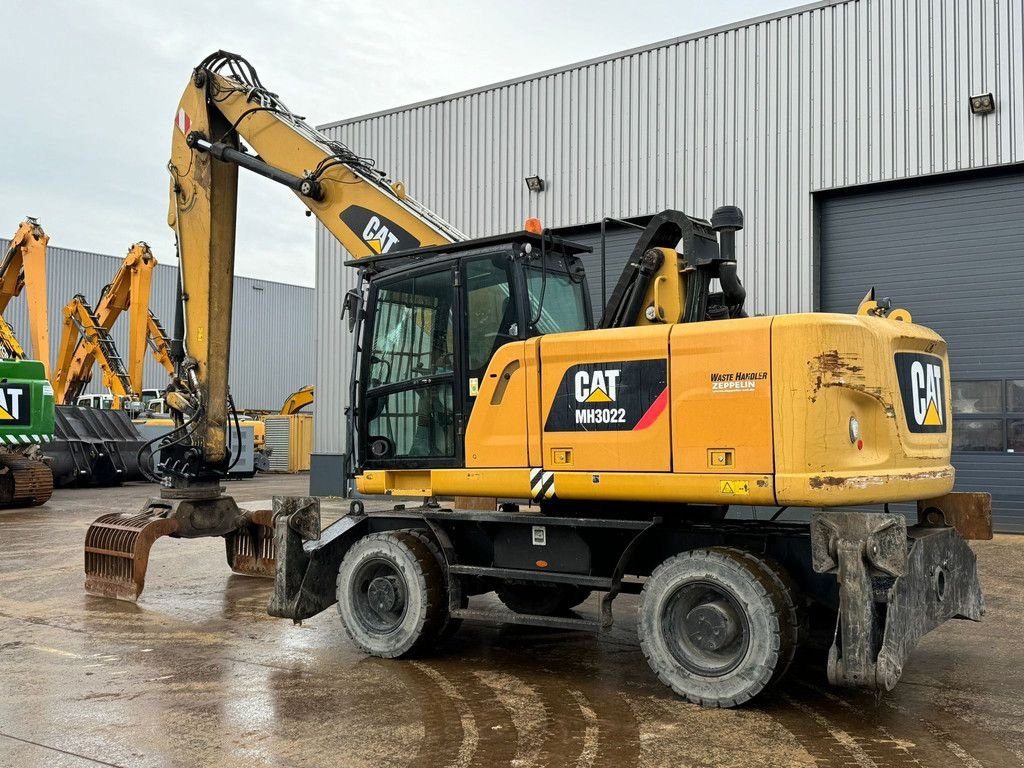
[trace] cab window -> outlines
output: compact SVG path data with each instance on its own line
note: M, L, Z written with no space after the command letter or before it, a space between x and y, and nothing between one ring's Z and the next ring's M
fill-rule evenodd
M482 375L497 348L504 344L517 338L519 334L519 324L514 297L511 288L508 261L503 255L468 260L465 265L467 292L466 304L468 377L478 377Z
M532 335L586 330L587 324L582 282L575 282L565 273L531 267L526 271L531 315L531 321L536 320L531 327Z

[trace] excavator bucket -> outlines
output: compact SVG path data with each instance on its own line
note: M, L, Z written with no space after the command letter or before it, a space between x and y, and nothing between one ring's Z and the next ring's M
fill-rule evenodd
M113 513L102 516L92 523L86 533L85 552L86 593L93 595L135 602L143 590L150 551L157 538L175 533L179 522L174 518L157 517L149 513L148 508L141 513Z
M147 505L141 513L111 513L96 519L87 530L85 544L85 591L91 595L135 602L144 589L150 551L155 541L162 536L192 538L205 535L183 526L176 515L177 507L161 503ZM253 512L243 511L238 519L241 527L227 533L214 532L206 535L224 535L228 564L234 572L248 576L274 577L275 567L271 510L261 510Z
M233 572L245 575L274 578L276 569L272 510L246 511L247 525L225 536L227 562Z

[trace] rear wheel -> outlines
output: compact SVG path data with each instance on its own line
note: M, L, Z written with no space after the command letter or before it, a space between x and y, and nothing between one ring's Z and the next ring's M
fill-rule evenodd
M504 605L516 613L552 616L563 615L583 602L591 595L591 590L581 587L572 585L537 583L505 583L496 588L496 594Z
M394 531L367 535L355 543L346 554L339 569L337 584L338 609L344 627L355 644L368 654L385 658L395 658L422 652L432 644L442 629L447 612L444 578L440 566L428 547L409 531Z
M642 649L653 670L662 681L687 700L705 706L734 707L752 699L781 678L793 658L799 634L794 592L774 566L748 553L727 547L689 551L668 559L653 571L642 592L637 627Z

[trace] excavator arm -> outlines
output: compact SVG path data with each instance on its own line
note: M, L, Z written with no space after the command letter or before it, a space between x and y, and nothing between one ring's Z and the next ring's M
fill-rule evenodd
M170 376L174 376L175 368L170 355L170 347L165 330L156 315L150 310L148 314L146 329L146 341L150 348L155 359L167 372Z
M178 106L172 142L169 224L176 231L180 263L184 346L180 369L180 388L167 402L182 414L198 413L191 443L197 450L187 464L174 470L178 474L202 474L209 469L223 466L228 457L225 445L228 410L227 398L232 289L234 266L238 167L243 168L291 188L313 216L356 258L461 240L466 237L407 195L402 183L393 183L368 160L317 132L263 85L252 66L240 56L220 51L206 58L195 70Z
M253 67L241 56L217 51L195 68L176 111L169 168L171 176L168 223L176 233L179 262L179 297L170 354L176 372L165 396L176 427L159 445L160 461L155 471L162 484L161 494L136 515L109 514L96 520L86 534L86 591L94 594L135 601L143 589L149 550L156 538L165 534L178 537L225 536L229 565L237 572L271 577L275 571L270 511L244 512L222 492L219 481L230 467L228 382L238 174L240 167L289 187L353 257L360 258L467 239L463 234L408 196L402 183L390 181L371 161L317 132L262 84Z
M57 402L72 404L91 379L94 365L99 358L105 386L115 395L137 393L141 391L149 320L149 306L153 271L158 264L146 242L138 242L131 246L113 279L104 289L95 310L75 298L66 306L64 330L54 377ZM121 360L108 334L115 322L125 310L129 312L129 343L127 360ZM69 335L77 325L80 335ZM96 322L91 329L87 321ZM121 381L123 373L127 381Z
M5 311L10 301L20 295L27 286L28 309L33 358L43 363L46 377L50 378L50 366L46 282L46 252L49 239L36 219L28 217L20 225L0 262L0 316ZM8 324L3 320L2 343L15 359L24 359L24 352Z
M138 400L141 388L134 383L106 327L100 321L98 315L83 296L78 294L65 306L62 335L58 353L58 364L53 380L55 402L65 405L73 405L83 393L90 380L93 366L98 361L101 370L103 386L113 395L113 409L121 409L129 401ZM76 368L72 362L80 359L88 361L88 368ZM138 379L142 381L140 369Z
M292 393L284 402L279 412L282 415L291 415L297 413L307 406L314 402L315 393L313 385L307 385Z

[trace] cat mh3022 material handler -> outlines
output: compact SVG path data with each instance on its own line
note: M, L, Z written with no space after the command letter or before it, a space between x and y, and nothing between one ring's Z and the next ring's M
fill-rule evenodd
M827 674L834 684L891 690L919 637L949 618L980 619L983 604L973 554L964 539L990 536L990 500L983 494L952 494L949 376L945 342L929 329L887 316L884 302L867 302L859 315L811 314L747 318L736 266L735 237L743 222L738 208L718 208L709 222L666 210L646 228L595 329L578 245L537 230L469 241L417 204L366 160L315 132L270 93L243 58L221 52L201 62L181 100L172 147L172 224L177 231L182 280L175 381L166 395L179 427L162 450L163 492L138 515L104 516L92 526L86 540L87 587L95 593L137 598L149 549L156 536L224 536L233 568L276 575L270 613L300 622L336 604L348 634L361 649L381 657L398 657L423 651L466 619L487 615L468 606L468 597L494 590L509 609L500 620L547 626L606 629L619 593L640 592L638 629L643 650L656 674L684 698L707 705L734 707L778 683L803 642L809 608L825 609L836 621ZM237 175L239 166L287 185L354 257L360 280L345 302L355 341L349 432L352 474L360 493L427 498L423 504L368 514L357 500L349 514L322 530L316 498L277 497L272 510L244 514L221 490L229 406L227 383ZM810 521L750 520L730 513L730 505L811 508ZM450 510L434 499L464 495L523 500L486 511ZM593 592L601 593L599 618L593 622L567 612ZM892 502L917 503L918 524L887 510ZM885 505L885 511L844 511L850 505Z

